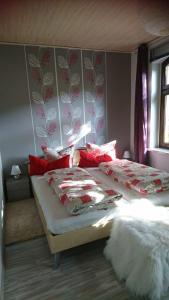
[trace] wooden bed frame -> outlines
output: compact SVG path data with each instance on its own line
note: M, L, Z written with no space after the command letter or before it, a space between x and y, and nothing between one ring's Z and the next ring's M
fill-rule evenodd
M59 264L60 258L60 252L64 250L68 249L81 245L100 239L107 237L110 235L110 231L112 226L112 221L108 221L103 227L103 225L97 226L90 226L79 229L61 234L56 235L52 233L48 230L46 221L42 210L36 193L34 189L33 188L33 192L36 203L39 213L46 235L51 253L54 255L54 267L57 268Z

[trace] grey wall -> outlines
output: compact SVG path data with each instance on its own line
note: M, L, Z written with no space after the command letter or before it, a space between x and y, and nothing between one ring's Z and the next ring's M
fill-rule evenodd
M4 203L3 186L2 170L1 157L1 153L0 155L0 300L3 300L4 298L4 247L3 249L4 239L3 237L4 233Z
M31 113L29 103L25 66L24 47L22 46L8 46L4 45L0 47L0 149L1 149L3 165L7 174L10 170L11 164L21 162L25 160L29 153L34 153L34 149L33 130L32 126Z
M107 87L108 85L107 94L107 105L108 127L108 140L117 139L118 143L120 149L122 150L126 149L130 149L130 120L131 98L131 54L107 53Z
M5 174L9 176L10 169L12 164L22 164L27 158L29 153L35 154L35 149L33 131L31 112L29 100L25 61L24 46L4 45L0 45L0 147L2 154L2 158ZM120 149L122 150L130 148L130 77L131 73L130 60L130 54L107 53L107 106L108 128L108 140L117 139Z

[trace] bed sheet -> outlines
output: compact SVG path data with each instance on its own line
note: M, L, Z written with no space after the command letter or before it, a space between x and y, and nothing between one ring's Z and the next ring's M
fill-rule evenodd
M86 170L92 175L98 179L102 180L107 186L112 188L118 191L124 195L120 200L116 201L117 208L113 208L108 210L104 210L94 211L75 216L72 216L68 214L64 206L60 202L59 198L54 194L48 184L45 180L43 176L32 176L31 179L34 190L37 196L45 218L47 225L49 231L54 234L60 234L89 226L103 226L109 221L113 219L119 213L119 209L124 209L126 205L129 206L131 201L140 200L144 197L137 192L128 189L121 184L112 181L112 179L110 178L97 168L91 168ZM155 204L161 203L161 199L168 200L169 203L169 192L167 191L162 193L148 196L143 198L151 201Z

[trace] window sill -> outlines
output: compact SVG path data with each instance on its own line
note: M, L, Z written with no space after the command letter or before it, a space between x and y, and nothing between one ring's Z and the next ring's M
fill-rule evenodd
M147 148L148 152L159 152L160 153L169 154L169 149L161 148L148 148L148 150Z

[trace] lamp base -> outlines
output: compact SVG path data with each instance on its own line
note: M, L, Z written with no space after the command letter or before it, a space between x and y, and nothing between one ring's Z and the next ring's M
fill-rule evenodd
M15 175L12 177L16 180L18 180L20 178L20 174L16 175Z

